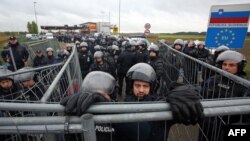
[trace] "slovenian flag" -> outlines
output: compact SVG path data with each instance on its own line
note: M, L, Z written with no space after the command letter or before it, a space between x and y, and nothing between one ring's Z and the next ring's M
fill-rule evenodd
M226 12L223 10L225 9L220 9L216 12L212 12L211 15L210 22L208 23L229 23L227 24L236 23L243 23L247 24L249 19L249 11L238 11L232 12L234 11Z
M229 5L213 6L211 7L211 11L206 38L206 46L211 48L215 48L222 45L228 46L230 48L242 48L244 44L245 37L247 33L250 13L250 4L242 4L238 5Z

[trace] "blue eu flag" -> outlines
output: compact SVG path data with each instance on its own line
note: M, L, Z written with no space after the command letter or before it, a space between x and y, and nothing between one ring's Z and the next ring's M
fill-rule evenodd
M215 48L219 46L224 45L230 48L242 48L244 44L245 37L247 32L247 28L246 27L240 28L218 28L210 27L207 32L206 39L206 47L211 48Z

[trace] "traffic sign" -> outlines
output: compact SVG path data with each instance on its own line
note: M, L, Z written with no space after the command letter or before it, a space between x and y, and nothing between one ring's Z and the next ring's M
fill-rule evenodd
M148 29L147 28L144 32L144 35L147 36L150 34L150 30Z
M210 17L206 38L206 47L210 48L214 48L219 46L224 45L230 48L241 48L243 47L248 28L248 24L250 13L250 4L239 4L235 5L220 5L212 6L211 9Z
M152 26L148 23L147 22L144 26L145 29L149 30L151 27Z

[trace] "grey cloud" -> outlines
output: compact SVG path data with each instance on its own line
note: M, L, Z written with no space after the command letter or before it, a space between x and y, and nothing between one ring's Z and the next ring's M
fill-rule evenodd
M100 21L108 21L110 16L112 24L118 25L118 5L119 0L47 0L1 0L0 9L0 31L26 30L26 25L28 21L34 20L34 6L33 2L37 1L36 8L39 25L61 25L68 24L73 25L91 21L95 22ZM249 0L229 0L225 1L211 0L121 0L121 32L143 32L143 26L146 22L150 22L152 25L152 32L168 32L191 31L205 31L206 29L210 9L211 5L227 4L232 3L249 3Z

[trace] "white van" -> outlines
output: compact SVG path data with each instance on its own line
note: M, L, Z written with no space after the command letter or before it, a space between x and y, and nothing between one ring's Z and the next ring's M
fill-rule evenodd
M35 34L26 34L26 38L29 40L39 40L39 38L40 40L39 35Z
M46 38L47 39L53 39L53 33L47 33L45 34Z

